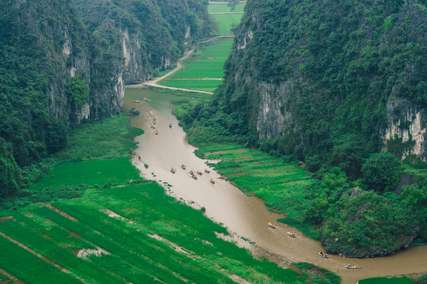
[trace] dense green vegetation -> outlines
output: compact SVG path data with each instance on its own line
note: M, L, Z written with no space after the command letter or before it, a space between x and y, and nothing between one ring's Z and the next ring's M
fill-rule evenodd
M359 281L360 284L411 284L415 282L411 279L406 277L397 277L395 278L375 278L367 279Z
M169 67L193 41L208 35L211 29L206 0L153 1L149 0L105 1L101 0L87 1L44 0L19 2L8 0L0 2L0 98L2 102L0 106L0 198L7 196L28 185L25 175L29 167L52 154L64 149L71 129L87 120L101 120L119 112L124 83L147 79L151 74Z
M372 278L359 281L359 283L364 284L425 284L427 280L427 275L423 275L421 276L412 276L411 278L407 277L392 277L388 278L384 277L380 278Z
M9 281L9 276L1 274L2 270L22 281L34 283L81 283L154 282L180 283L188 281L200 283L218 282L229 283L240 279L251 282L268 282L307 283L308 279L314 283L336 284L340 281L334 274L303 264L297 264L297 270L285 269L263 259L256 260L248 251L222 239L218 234L228 235L224 228L206 218L201 211L195 210L166 195L163 189L156 183L143 181L129 160L129 154L134 146L131 138L140 133L130 128L127 117L119 116L98 123L88 124L76 131L70 138L70 148L56 155L57 162L40 181L34 184L30 190L39 193L32 198L40 198L42 190L46 192L43 202L0 211L0 276ZM88 140L92 143L93 147L87 147Z
M423 1L322 1L248 1L232 54L226 65L224 85L218 89L212 101L195 107L180 117L192 140L198 145L226 142L235 142L263 150L286 159L303 161L299 165L314 173L312 181L305 193L301 189L303 200L299 215L293 222L311 236L318 236L328 251L351 256L364 257L390 254L408 246L415 240L425 241L426 212L422 208L427 190L425 180L425 164L409 154L415 142L407 142L397 136L384 145L384 136L391 119L401 121L400 128L409 129L416 111L424 118L426 103L425 98L427 50L426 34L427 10ZM270 205L269 197L284 206L291 201L283 190L284 185L272 186L263 197L264 185L258 187L258 192ZM237 170L246 163L239 161L237 166L229 164L230 169ZM402 164L399 159L405 154L408 159ZM386 146L391 153L380 153ZM262 183L262 177L252 184ZM421 127L427 126L422 117ZM286 175L286 171L281 169L280 174Z

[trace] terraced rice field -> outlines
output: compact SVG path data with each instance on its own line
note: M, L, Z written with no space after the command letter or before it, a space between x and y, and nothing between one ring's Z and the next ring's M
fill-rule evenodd
M209 283L214 279L219 282L230 283L234 279L245 279L253 282L278 281L286 279L293 283L302 283L304 277L291 270L284 270L269 262L256 260L245 250L238 248L233 244L221 239L217 234L228 234L224 229L205 218L202 213L179 203L164 194L163 188L154 183L143 182L136 184L110 188L88 190L82 198L36 205L16 212L2 212L0 224L0 269L9 275L24 282L37 283L145 283L149 282L180 283L189 280L201 283ZM0 274L4 278L9 278L4 274Z
M224 65L231 51L233 43L233 38L223 38L203 45L197 49L193 56L183 63L183 68L171 76L160 82L160 85L171 87L198 90L212 92L222 84L224 75ZM243 15L244 3L239 4L233 9L225 3L211 3L209 6L209 13L217 27L216 35L221 36L232 36L232 28L239 24Z
M200 47L190 59L185 62L183 68L165 80L160 82L161 85L172 87L192 89L207 91L212 91L222 84L224 75L224 65L231 51L233 43L233 39L220 39L214 42L211 42L207 45Z
M261 198L272 209L287 216L282 221L296 227L308 235L317 237L318 233L314 229L303 224L303 214L307 205L306 197L310 187L313 184L314 180L306 170L300 167L294 162L286 162L282 159L255 149L246 148L236 144L211 144L207 145L199 145L198 154L207 159L218 160L222 161L214 166L221 174L225 176L240 189L249 194L253 194Z
M0 283L157 283L173 283L194 282L198 283L267 282L305 283L309 276L304 268L297 265L292 269L284 269L269 261L254 258L249 252L224 239L228 234L224 228L205 217L202 210L196 210L168 196L159 184L142 180L130 161L128 154L133 144L131 133L137 134L128 127L125 115L108 120L104 123L86 125L71 138L71 147L59 156L65 158L75 155L73 160L57 161L46 176L28 190L35 195L29 197L44 202L28 202L21 204L19 200L8 210L0 210ZM107 152L108 145L97 144L108 127L113 127L109 136L111 145L118 145L117 152ZM105 151L90 147L86 148L87 139Z

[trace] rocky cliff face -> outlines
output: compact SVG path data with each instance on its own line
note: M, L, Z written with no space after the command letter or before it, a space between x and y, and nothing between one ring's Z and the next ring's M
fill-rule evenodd
M374 152L386 148L404 157L415 155L426 160L427 66L427 9L424 2L415 0L382 2L378 1L276 1L248 1L246 13L237 35L234 51L227 65L225 87L218 97L225 107L225 112L247 118L241 128L244 134L256 136L259 143L268 143L280 151L289 154L294 154L301 159L313 158L320 159L332 154L338 149L363 147L367 152Z
M426 141L427 135L427 109L421 107L406 100L397 98L390 98L387 103L387 127L384 136L384 142L385 148L399 147L397 149L402 156L404 158L410 155L414 155L420 157L425 160L427 159L427 145Z
M65 146L67 134L70 129L86 120L98 120L119 112L123 101L125 84L144 81L158 72L173 65L192 42L209 33L210 25L208 18L206 0L124 0L120 1L112 0L40 0L36 1L20 0L0 0L0 98L2 102L0 108L0 188L11 188L19 185L19 167L27 166L50 153L56 152Z
M94 42L90 43L92 76L97 81L90 84L94 95L89 102L90 118L98 119L119 111L123 100L125 84L141 82L150 78L158 71L170 68L182 54L185 48L199 38L208 34L210 27L207 11L207 2L203 0L155 1L148 0L128 1L113 1L99 0L91 1L73 0L72 5L79 17L83 22L89 36ZM109 69L106 73L98 71L104 68L103 64L109 65ZM85 105L85 110L89 109Z

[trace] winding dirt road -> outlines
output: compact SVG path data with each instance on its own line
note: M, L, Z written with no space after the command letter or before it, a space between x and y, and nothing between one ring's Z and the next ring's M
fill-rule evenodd
M129 85L128 84L127 88L140 88L147 87L163 89L168 90L202 94L213 95L214 93L212 92L194 89L180 88L161 85L160 82L170 77L179 71L184 67L183 63L193 55L198 46L221 39L226 38L234 38L234 36L216 36L199 42L196 47L194 47L185 53L183 57L178 60L176 67L165 74L161 76L145 82L137 84Z

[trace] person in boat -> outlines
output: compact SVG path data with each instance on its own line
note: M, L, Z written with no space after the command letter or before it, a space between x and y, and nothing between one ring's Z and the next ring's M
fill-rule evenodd
M329 257L328 254L323 251L319 251L319 255L323 258L325 258L325 259Z
M344 268L351 270L359 269L362 268L356 265L348 264L347 264L343 266L346 267Z

